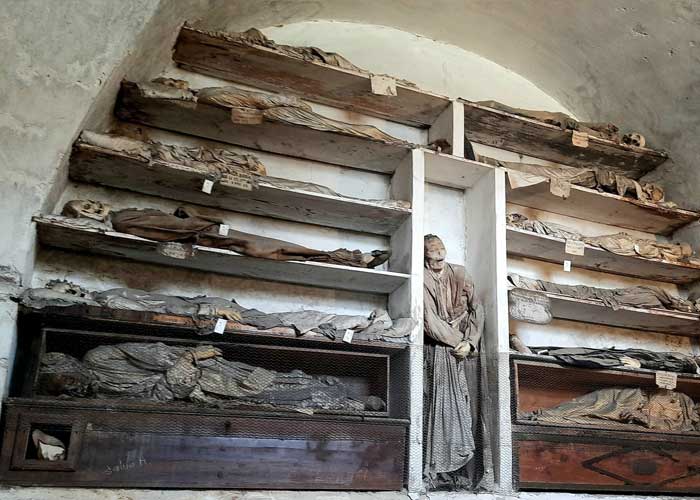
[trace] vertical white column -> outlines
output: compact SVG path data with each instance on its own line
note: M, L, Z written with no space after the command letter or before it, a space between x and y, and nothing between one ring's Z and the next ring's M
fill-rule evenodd
M501 169L493 169L479 178L465 193L466 227L466 267L474 280L477 293L485 309L485 329L482 341L482 360L486 365L487 392L482 395L482 407L490 433L495 485L498 492L512 492L512 444L510 410L510 382L507 291L506 287L507 271L505 216L506 212L505 189L505 172Z
M464 156L464 107L462 103L453 100L435 121L430 128L428 132L428 144L441 139L447 141L450 145L450 147L441 151L444 153L463 158Z
M391 237L392 256L390 262L390 268L395 271L405 272L411 275L410 281L389 296L389 312L392 317L411 317L415 322L403 369L408 372L408 401L405 407L410 420L408 443L407 487L410 493L418 493L423 489L422 474L422 451L423 383L423 241L424 183L424 152L416 149L397 169L392 179L391 192L392 198L411 201L413 214Z

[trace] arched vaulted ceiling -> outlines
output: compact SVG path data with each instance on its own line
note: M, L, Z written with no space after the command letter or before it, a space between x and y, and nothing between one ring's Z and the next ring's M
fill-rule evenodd
M199 11L197 24L207 28L234 31L311 20L335 20L388 26L452 44L491 60L527 78L583 119L612 121L643 132L653 146L669 150L676 161L661 168L654 176L662 177L673 198L688 200L695 208L700 208L700 199L691 201L700 186L700 176L695 174L694 161L700 151L696 138L700 125L700 2L692 0L383 0L211 0L210 8Z

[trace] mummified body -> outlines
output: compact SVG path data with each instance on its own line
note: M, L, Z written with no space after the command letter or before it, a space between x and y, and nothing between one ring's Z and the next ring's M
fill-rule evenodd
M569 425L596 425L615 423L667 432L694 432L698 430L700 419L694 401L684 393L663 389L647 389L624 387L613 387L594 391L552 408L539 410L525 417L539 422Z
M415 323L411 318L391 319L385 309L375 309L368 315L343 315L311 310L266 313L253 308L245 308L232 299L205 296L187 297L170 295L129 288L115 288L93 293L71 282L52 280L43 288L26 289L17 299L23 306L38 309L49 307L71 307L79 304L116 310L127 310L186 316L190 317L203 334L211 333L211 318L222 318L231 322L233 329L264 330L297 335L318 334L334 339L341 337L349 329L354 331L354 340L371 341L377 340L398 343L408 342L408 338Z
M623 232L598 236L584 236L576 230L560 224L539 220L532 220L518 213L507 214L506 221L509 226L539 234L551 236L562 239L582 241L586 244L621 256L636 256L648 259L660 259L672 262L687 262L693 265L700 265L700 260L694 256L694 252L690 244L683 242L678 243L672 242L666 243L644 238L638 238Z
M475 297L473 283L461 266L445 263L446 250L442 242L436 235L426 235L425 241L424 298L424 328L425 336L424 359L425 372L424 405L424 476L430 487L470 488L475 486L473 461L475 450L474 432L478 425L478 401L479 373L476 355L478 351L484 322L483 309Z
M638 136L637 143L638 147L643 139L640 133L629 134L621 138L619 132L619 128L615 125L611 123L599 122L580 122L565 113L533 110L511 107L496 101L480 101L476 103L480 105L537 120L565 129L576 130L597 137L619 143L623 141L627 144L629 140L628 135L633 135Z
M315 261L355 267L373 268L385 262L389 257L390 251L376 250L370 253L363 253L358 250L351 251L343 248L330 251L317 250L281 240L256 235L230 229L221 234L220 229L223 221L205 208L180 207L172 215L156 209L138 209L130 208L109 213L113 230L160 242L174 242L191 243L209 247L228 249L248 256L273 260L288 261ZM72 200L64 206L63 215L75 218L95 217L90 207L99 203L88 200Z
M211 346L186 347L172 346L159 343L127 343L99 346L87 352L81 361L62 352L48 352L42 358L38 383L40 392L46 395L55 395L163 402L179 400L208 405L225 406L229 404L260 404L296 408L348 410L380 409L384 402L373 396L366 402L350 399L346 386L336 377L321 375L311 375L298 370L284 373L225 359L220 350Z

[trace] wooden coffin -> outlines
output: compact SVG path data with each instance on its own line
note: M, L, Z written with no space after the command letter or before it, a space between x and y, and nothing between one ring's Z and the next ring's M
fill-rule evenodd
M631 433L612 431L552 428L547 429L540 426L514 426L514 452L517 463L517 484L520 489L529 490L600 491L620 491L632 493L700 493L700 441L698 437L664 435L659 433Z
M513 441L516 485L523 490L600 491L639 493L700 493L700 434L675 434L635 428L615 423L584 426L533 422L524 418L527 413L542 408L550 408L595 390L607 387L655 387L655 371L639 369L595 369L561 366L550 358L530 356L515 356L512 361L513 401ZM677 390L686 394L696 400L700 400L700 376L688 374L678 374Z
M238 489L331 490L398 490L403 487L406 422L397 420L292 414L288 415L233 414L215 410L173 410L123 405L119 410L86 402L43 401L28 399L8 399L4 406L5 419L0 470L0 480L6 484L34 486L52 486ZM66 459L51 462L37 459L30 435L35 428L50 433L68 443Z
M395 366L390 366L392 355L385 353L334 350L238 342L208 338L197 341L185 338L127 334L112 332L92 332L59 328L41 328L40 331L21 339L18 346L18 353L14 368L11 396L35 399L45 397L38 384L39 361L46 352L62 352L81 360L86 352L98 346L128 342L163 342L167 344L192 347L199 345L211 345L220 349L226 359L238 361L281 372L291 372L298 369L312 375L327 375L335 377L347 387L349 397L360 400L373 396L381 398L387 406L383 409L375 411L341 410L314 410L315 413L367 417L391 417L403 418L407 413L405 392L398 382L406 375L405 361L395 356ZM99 400L80 400L117 409L130 406L126 401L115 399ZM171 408L176 407L185 411L198 407L189 401L177 400L166 405ZM242 410L260 409L270 411L270 406L259 407L249 403L235 404L235 409ZM273 409L275 413L299 414L295 409L280 406ZM160 410L164 403L148 405ZM227 408L234 408L231 403Z

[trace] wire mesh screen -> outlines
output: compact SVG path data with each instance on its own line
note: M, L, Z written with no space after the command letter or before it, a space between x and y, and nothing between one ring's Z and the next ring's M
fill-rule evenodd
M488 362L484 356L477 355L457 360L450 350L440 345L426 344L423 349L424 373L423 428L424 458L424 478L426 489L433 491L471 491L490 490L493 482L491 415L484 403L490 401L483 395L489 391Z
M697 433L700 429L697 425L696 401L700 401L700 381L694 378L678 379L675 389L662 388L657 385L655 373L650 371L601 370L561 366L552 363L529 361L513 361L513 416L518 424L556 427L583 428L637 432L676 433Z
M400 350L388 355L383 353L301 348L208 340L149 338L111 333L87 332L59 329L45 329L39 365L32 392L37 396L117 402L141 402L168 405L191 405L220 408L253 409L296 412L405 418L407 410L408 384L391 383L407 379L408 365L400 358L408 356Z

